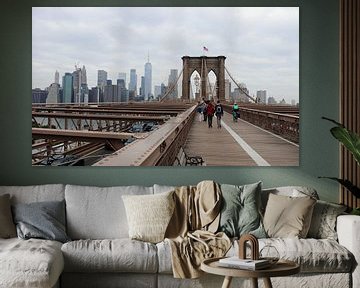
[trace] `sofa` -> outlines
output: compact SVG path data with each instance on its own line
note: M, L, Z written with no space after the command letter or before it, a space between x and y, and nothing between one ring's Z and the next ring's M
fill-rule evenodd
M170 186L155 185L151 187L135 186L100 187L56 184L29 186L0 186L0 196L10 194L11 205L49 201L65 201L66 231L70 241L61 242L34 238L26 240L15 237L7 239L0 239L0 288L21 287L105 287L109 288L114 287L221 287L223 277L208 274L196 279L178 279L173 277L171 261L171 250L167 241L152 243L130 239L127 217L122 195L154 195L170 191L175 188ZM360 217L341 213L336 216L336 227L337 239L291 238L267 238L259 239L260 248L269 245L276 247L280 257L295 261L301 265L301 273L292 276L273 278L273 287L360 287L360 270L357 264L360 259ZM269 194L273 194L302 197L303 191L317 197L316 190L300 187L280 187L261 190L262 208L266 209ZM251 282L246 279L233 279L232 287L251 287ZM227 256L237 255L238 251L237 241L233 241ZM263 281L258 281L261 288Z

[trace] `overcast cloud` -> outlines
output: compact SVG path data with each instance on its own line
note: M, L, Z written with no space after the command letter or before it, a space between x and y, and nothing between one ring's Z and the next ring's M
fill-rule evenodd
M279 100L283 98L289 103L292 99L299 100L299 9L295 7L266 7L262 8L240 7L236 8L216 7L212 8L196 7L183 8L151 7L118 7L100 8L96 7L62 8L34 7L32 25L32 64L33 88L38 87L43 89L54 82L54 74L57 69L61 78L64 73L74 71L75 62L86 66L89 88L97 85L97 70L101 69L108 72L108 78L116 81L119 72L126 72L128 85L130 69L136 68L138 77L138 88L149 51L153 77L152 86L167 83L170 69L182 69L182 56L203 56L203 45L208 48L207 56L226 55L226 67L238 82L245 83L252 96L258 90L267 90L267 96L273 96Z

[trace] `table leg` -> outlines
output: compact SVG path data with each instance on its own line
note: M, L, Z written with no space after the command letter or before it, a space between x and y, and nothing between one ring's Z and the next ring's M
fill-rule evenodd
M267 278L263 278L265 286L265 288L273 288L270 278L266 277Z
M252 287L254 288L258 288L258 279L256 278L251 278L252 283Z
M232 277L230 276L225 276L222 286L222 288L229 288L232 280Z

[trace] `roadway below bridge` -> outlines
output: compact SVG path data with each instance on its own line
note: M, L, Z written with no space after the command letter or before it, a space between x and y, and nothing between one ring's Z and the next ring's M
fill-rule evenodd
M289 111L290 107L281 107L280 112L276 106L264 107L260 105L252 107L241 107L241 119L234 123L230 113L232 105L224 105L225 110L221 129L216 128L216 116L213 120L213 128L209 129L206 122L199 121L195 103L182 104L170 103L152 104L113 105L96 107L72 105L68 107L58 106L33 106L33 165L64 165L82 165L105 166L159 166L194 165L219 166L299 166L299 146L291 141L298 142L299 128L298 124L299 120L296 109ZM135 132L128 129L134 125L140 125L148 121L157 121L154 129ZM197 159L190 156L200 156L203 161L187 161ZM43 127L39 121L42 119L49 124ZM52 164L52 158L59 161ZM268 131L263 129L270 129L273 133Z
M213 120L213 128L208 128L207 122L199 120L197 114L193 122L184 146L184 150L187 155L194 156L202 156L206 166L299 166L299 146L281 137L254 125L241 119L237 122L233 122L231 113L225 112L222 121L222 128L218 129L216 123L216 116Z

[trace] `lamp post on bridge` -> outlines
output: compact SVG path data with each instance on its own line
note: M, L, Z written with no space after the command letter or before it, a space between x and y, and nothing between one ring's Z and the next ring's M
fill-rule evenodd
M198 74L196 74L194 78L195 90L195 100L199 101L200 99L200 78Z

